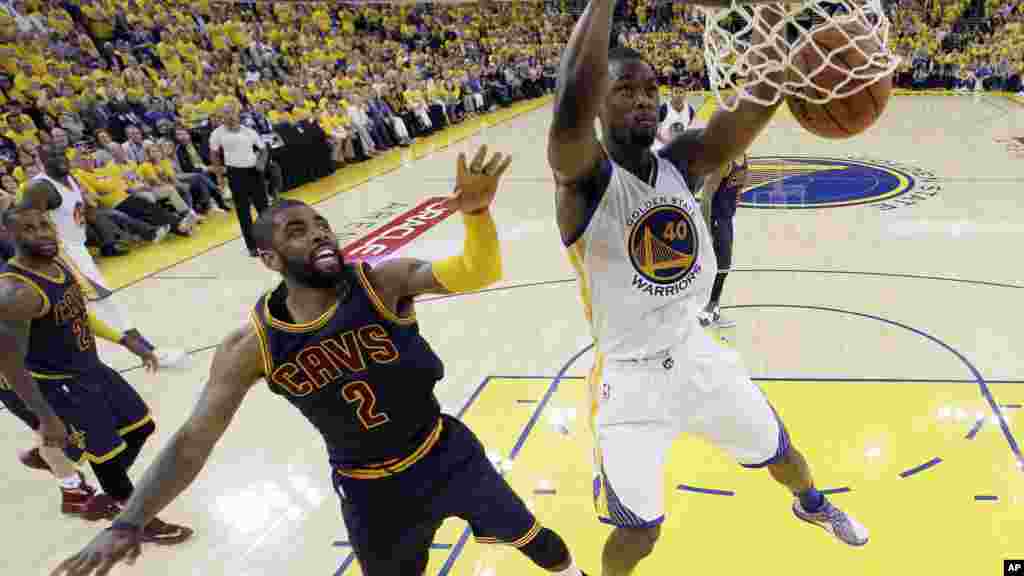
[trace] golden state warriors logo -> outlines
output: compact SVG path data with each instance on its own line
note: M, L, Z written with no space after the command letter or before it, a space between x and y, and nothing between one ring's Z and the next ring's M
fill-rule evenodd
M936 176L930 171L893 162L854 157L843 158L781 156L751 157L747 181L742 191L740 206L756 208L824 208L876 203L884 210L915 204L936 194L940 188Z
M693 214L694 206L674 197L656 197L650 199L632 213L626 223L629 227L628 248L631 262L636 272L632 284L636 288L650 295L671 296L689 287L700 268L698 257L701 248Z

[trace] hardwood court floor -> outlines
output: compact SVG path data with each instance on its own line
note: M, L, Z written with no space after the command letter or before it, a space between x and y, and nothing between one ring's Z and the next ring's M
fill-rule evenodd
M1024 557L1024 472L1017 468L1024 388L1023 273L1016 253L1024 239L1021 165L994 139L1024 133L1024 107L994 96L895 96L882 120L866 134L845 142L820 141L801 130L784 110L752 150L757 179L737 217L736 270L728 280L724 302L739 326L725 334L774 403L834 501L861 519L873 532L865 548L852 550L792 518L789 497L763 472L744 471L707 446L684 437L673 447L666 479L668 514L661 543L637 574L784 574L791 575L1000 574L1003 558ZM458 217L425 217L422 202L450 192L456 153L482 143L516 156L494 208L503 242L507 276L499 286L479 294L423 300L417 309L424 333L446 362L446 375L437 392L447 410L463 414L491 450L513 464L507 476L546 524L564 534L583 568L596 575L606 528L595 521L591 500L591 448L581 378L590 367L589 340L572 274L554 226L552 184L543 155L549 105L444 147L434 144L355 188L319 204L348 243L377 231L388 237L375 242L393 253L435 258L461 249L462 229ZM196 484L162 515L197 529L195 541L171 550L147 547L139 565L117 574L232 576L356 574L321 442L296 411L261 387L252 393ZM160 431L142 454L135 478L188 413L202 385L216 342L245 319L248 308L277 281L235 240L131 285L115 295L140 327L156 342L195 350L187 369L148 375L137 369L126 373L153 408ZM32 437L14 417L0 416L0 452L12 456L0 485L8 518L6 574L43 575L57 560L87 542L99 527L59 518L55 485L47 476L19 468L12 455ZM428 574L539 574L512 550L480 546L467 537L464 522L452 521L441 528ZM105 346L102 354L118 369L135 365L128 353ZM393 219L423 235L389 233L381 227ZM410 210L421 217L414 226L400 216ZM557 431L551 418L563 417L568 433ZM124 283L140 274L112 270ZM172 265L182 254L161 257Z

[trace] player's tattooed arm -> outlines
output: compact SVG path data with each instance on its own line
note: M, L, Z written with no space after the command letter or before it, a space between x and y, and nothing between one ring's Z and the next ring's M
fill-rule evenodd
M198 401L188 419L174 435L145 473L118 520L128 526L142 528L191 484L199 474L216 444L225 432L246 395L254 383L264 376L265 368L257 331L251 324L230 334L220 345L212 361L209 379Z
M28 372L24 364L24 355L27 348L27 332L26 325L34 319L45 314L48 310L46 302L38 292L19 280L11 278L2 278L0 282L0 349L5 352L0 354L0 371L12 389L40 421L40 433L47 444L58 445L66 439L66 430L40 391L38 385Z

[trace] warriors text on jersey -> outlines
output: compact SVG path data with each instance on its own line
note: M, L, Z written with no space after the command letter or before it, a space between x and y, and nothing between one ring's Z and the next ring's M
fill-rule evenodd
M100 367L94 335L88 323L87 304L80 286L66 267L57 260L53 262L60 274L54 277L22 267L15 259L0 268L0 278L12 278L29 286L43 298L44 314L30 322L28 347L25 363L27 369L37 378L65 378L85 374Z
M684 340L693 331L699 329L697 314L707 300L717 270L709 234L697 204L682 173L667 159L658 157L654 184L643 181L609 159L604 164L606 187L602 195L594 192L586 226L569 247L569 256L578 274L586 313L600 352L609 358L640 358L657 354Z
M360 265L350 270L352 291L317 320L306 324L293 324L284 301L288 293L284 284L261 298L253 312L253 321L259 334L269 387L299 409L324 437L331 462L341 474L372 479L400 471L422 457L438 439L441 429L440 406L434 394L435 383L443 377L443 364L420 334L415 318L399 318L382 304L366 277L368 267Z

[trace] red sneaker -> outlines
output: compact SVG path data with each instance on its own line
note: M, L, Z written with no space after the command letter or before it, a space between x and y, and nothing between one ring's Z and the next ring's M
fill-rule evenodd
M122 510L121 505L111 497L103 492L95 495L86 502L78 514L81 518L88 521L111 520L115 520Z
M189 539L194 532L191 528L166 523L154 517L143 530L141 541L161 545L173 545L181 543Z
M25 466L32 469L47 471L51 471L50 466L42 458L37 447L27 450L18 450L18 460Z
M86 510L89 501L93 499L96 494L96 489L89 485L85 480L81 472L76 472L81 482L79 487L71 489L61 487L62 501L61 510L63 514L72 515L79 515Z

